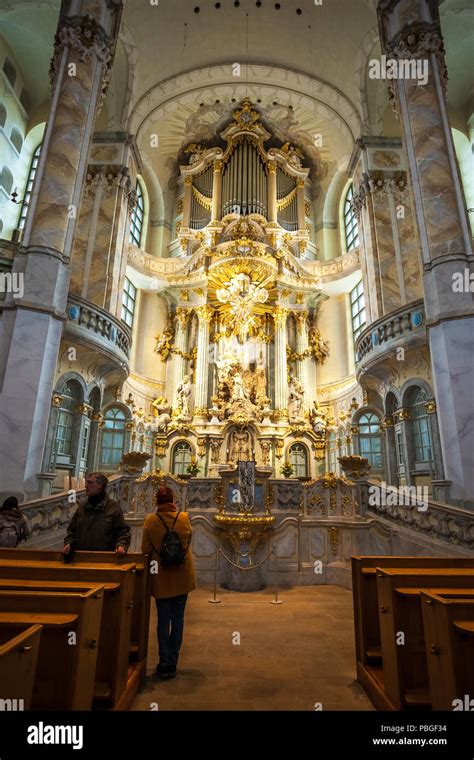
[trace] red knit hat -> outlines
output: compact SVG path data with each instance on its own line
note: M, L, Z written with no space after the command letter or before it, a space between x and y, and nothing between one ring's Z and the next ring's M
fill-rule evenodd
M156 496L156 501L157 505L165 504L169 504L174 502L173 493L171 489L165 486L161 486L157 491Z

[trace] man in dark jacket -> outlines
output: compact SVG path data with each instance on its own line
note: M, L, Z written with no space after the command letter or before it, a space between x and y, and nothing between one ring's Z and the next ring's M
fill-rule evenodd
M108 480L102 473L91 473L86 478L85 488L88 499L84 504L80 504L73 516L67 531L63 553L67 555L71 552L71 545L74 549L88 551L115 551L120 554L126 554L130 544L131 538L130 528L125 523L122 510L118 504L107 496L106 491Z

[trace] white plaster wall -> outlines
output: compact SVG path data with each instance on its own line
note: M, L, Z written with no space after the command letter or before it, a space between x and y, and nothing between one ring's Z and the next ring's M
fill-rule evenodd
M134 341L134 348L132 356L132 371L157 381L165 380L166 365L154 351L156 336L164 331L167 321L167 310L166 303L155 293L140 291L140 295L133 333Z
M329 356L324 363L318 365L318 383L323 384L331 383L344 378L351 374L348 351L353 348L348 346L347 316L346 300L345 293L336 296L332 296L321 304L317 323L322 339L330 341L330 351Z

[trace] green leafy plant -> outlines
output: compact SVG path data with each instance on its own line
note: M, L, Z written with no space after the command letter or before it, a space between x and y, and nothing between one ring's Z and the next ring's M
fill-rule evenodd
M293 475L293 466L288 462L287 462L281 467L280 471L282 475L286 478L292 477L290 476Z
M200 471L196 458L192 457L190 464L187 467L186 472L192 476L196 476Z

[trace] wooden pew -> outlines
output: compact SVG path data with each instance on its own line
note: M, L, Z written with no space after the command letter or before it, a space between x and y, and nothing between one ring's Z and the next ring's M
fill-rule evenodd
M0 590L0 622L9 624L36 623L43 625L44 629L41 637L32 705L33 709L91 710L92 705L103 600L103 587L97 584L83 593L27 590Z
M455 597L465 593L469 596L474 590L474 568L416 568L388 568L382 569L378 568L376 576L382 649L384 693L389 705L396 710L408 707L430 708L429 683L425 651L421 605L421 589L434 588L442 589L444 595L449 594L449 589L455 589Z
M2 624L0 628L0 677L1 691L0 695L3 700L11 700L12 709L29 710L31 705L41 634L44 626L36 624L26 626Z
M135 578L135 563L119 564L115 563L76 563L66 564L62 561L39 561L24 559L4 559L4 553L0 552L0 577L4 579L59 581L111 584L116 584L116 591L105 595L105 607L100 630L99 653L94 694L97 706L113 706L119 709L127 709L120 700L125 697L126 705L129 701L127 689L131 619Z
M74 565L82 563L95 564L115 562L119 566L133 562L136 566L133 600L130 648L130 661L136 663L136 676L141 686L146 678L146 662L148 646L150 607L150 579L148 558L142 553L129 553L125 555L121 555L110 552L89 552L77 551L74 556ZM62 552L25 549L0 549L0 558L12 558L62 562Z
M376 568L442 568L446 567L459 568L474 568L474 557L459 557L451 558L443 557L375 556L353 556L352 561L352 582L354 613L356 649L356 658L362 677L367 669L381 670L381 645L377 595Z
M437 593L422 591L421 601L432 709L437 710L453 710L456 706L460 709L472 710L474 706L474 598L448 599ZM462 700L456 704L454 700Z

